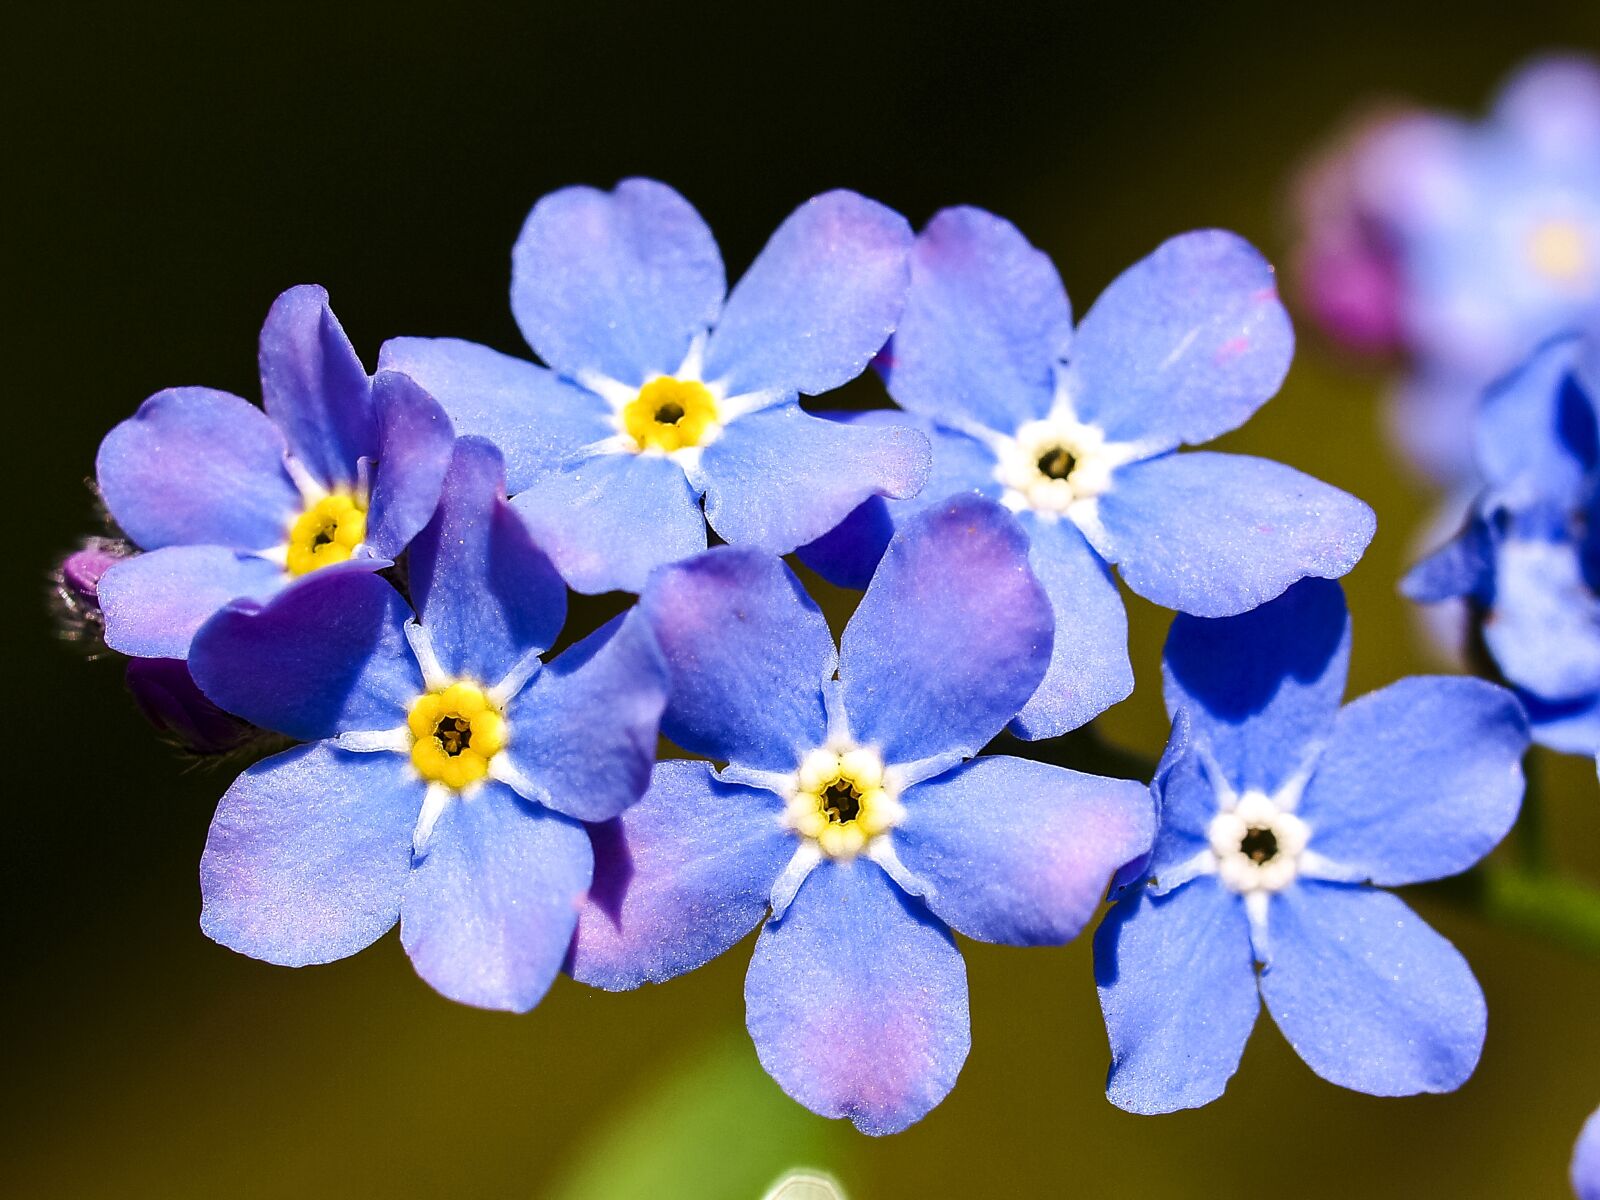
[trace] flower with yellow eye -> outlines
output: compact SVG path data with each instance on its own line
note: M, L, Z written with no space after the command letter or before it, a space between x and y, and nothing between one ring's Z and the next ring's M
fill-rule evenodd
M323 288L307 285L288 290L276 300L261 331L260 358L264 411L235 396L205 388L174 388L155 394L102 441L97 461L98 486L111 514L143 553L118 562L98 583L106 643L123 654L185 659L194 633L213 612L235 599L263 600L314 570L355 560L379 569L401 551L431 516L450 455L452 428L440 407L411 380L388 371L370 379L332 313Z
M203 927L218 941L251 956L286 965L326 961L360 950L400 920L402 941L419 973L441 993L469 1004L522 1011L536 1004L561 966L592 871L592 849L583 822L605 822L637 799L647 785L667 678L649 629L634 615L618 619L546 663L541 656L558 635L565 613L565 587L504 499L502 460L487 441L459 439L436 515L411 545L408 584L416 611L378 574L346 571L315 572L265 605L233 604L211 618L196 637L189 665L205 692L233 713L313 743L266 760L243 773L222 800L202 859Z

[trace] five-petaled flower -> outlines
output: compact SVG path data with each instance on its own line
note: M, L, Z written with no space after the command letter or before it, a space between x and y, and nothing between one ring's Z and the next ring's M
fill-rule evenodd
M1121 1108L1149 1114L1202 1105L1218 1097L1236 1069L1263 1000L1290 1044L1318 1076L1376 1096L1453 1090L1473 1072L1486 1034L1484 998L1462 955L1384 888L1442 878L1469 868L1498 843L1517 817L1523 787L1520 760L1527 744L1526 723L1515 697L1493 683L1461 677L1410 677L1340 708L1349 654L1348 618L1339 584L1309 579L1251 613L1217 621L1178 616L1164 652L1164 680L1174 731L1153 785L1162 815L1154 850L1096 933L1096 969L1112 1054L1107 1096Z
M515 505L568 582L578 591L639 590L651 568L705 549L707 522L724 541L784 554L826 532L859 503L872 495L916 494L928 472L928 444L911 429L852 429L806 414L797 399L836 389L860 373L892 332L906 297L911 230L899 214L854 193L837 190L811 199L784 222L727 299L718 245L697 213L678 193L658 182L632 178L608 193L580 186L548 194L531 210L513 251L512 309L522 332L548 369L457 339L396 338L383 346L379 365L409 374L441 400L460 432L488 436L504 451Z
M236 598L264 599L303 575L331 564L356 561L377 569L402 550L432 516L450 455L452 428L439 406L409 379L387 371L370 380L318 286L304 285L287 290L274 303L260 333L260 367L264 412L237 396L207 388L185 387L158 392L104 438L96 461L99 489L112 516L143 553L113 564L97 582L106 643L126 655L183 659L196 630L215 611Z
M1249 610L1304 576L1341 577L1358 560L1374 532L1374 515L1362 501L1274 461L1215 453L1175 453L1177 446L1207 441L1239 425L1276 392L1290 364L1294 339L1269 266L1248 243L1224 231L1201 231L1172 239L1111 284L1074 331L1065 290L1052 264L1008 222L980 210L959 207L936 215L914 248L911 290L884 369L890 394L911 416L871 412L853 423L919 425L933 440L933 475L916 500L867 502L832 534L803 552L808 562L834 581L860 587L896 522L959 491L978 491L1017 511L1031 540L1031 561L1056 610L1055 654L1042 686L1018 718L1013 731L1030 738L1054 736L1084 723L1132 691L1125 612L1107 566L1115 563L1133 591L1165 607L1212 618Z
M566 589L503 498L503 466L495 448L476 438L457 441L437 514L410 546L409 586L416 613L380 575L347 567L323 571L286 589L265 606L236 601L211 618L196 636L190 661L196 679L216 702L261 725L313 742L248 768L222 798L202 857L203 927L216 941L254 957L290 966L335 960L364 948L400 920L403 944L420 974L441 993L466 1003L525 1012L544 995L565 956L594 862L584 822L611 819L646 788L667 687L665 667L644 622L625 614L544 665L540 656L555 640L565 617Z
M1145 787L1003 755L972 759L1032 695L1049 661L1053 612L1027 561L1027 542L1015 519L992 501L964 495L924 511L895 535L837 650L822 615L779 559L746 549L718 548L657 572L639 601L670 666L671 698L661 727L677 744L720 763L666 761L657 766L649 794L600 837L595 886L579 922L570 969L577 979L613 990L674 977L726 951L766 917L746 981L747 1020L761 1063L790 1095L813 1110L879 1135L902 1129L928 1112L951 1089L970 1045L965 970L950 930L987 942L1063 944L1092 917L1113 871L1148 850L1154 807Z

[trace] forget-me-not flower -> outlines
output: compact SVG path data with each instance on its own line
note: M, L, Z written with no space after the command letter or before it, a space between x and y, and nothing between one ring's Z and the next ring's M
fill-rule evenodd
M1175 452L1181 444L1205 442L1241 424L1276 391L1290 365L1294 338L1268 263L1246 242L1224 231L1202 231L1174 238L1114 281L1074 330L1068 300L1054 266L1009 223L980 209L956 208L938 214L916 241L907 306L889 349L885 372L890 394L933 439L933 475L917 499L894 503L868 502L837 530L803 552L808 562L834 581L860 587L896 521L962 490L995 497L1017 512L1031 541L1031 563L1056 608L1055 656L1041 688L1019 716L1014 729L1024 737L1050 737L1082 724L1131 692L1126 616L1107 564L1116 564L1131 590L1165 607L1212 618L1251 609L1306 575L1338 577L1354 566L1374 532L1372 510L1345 493L1273 461L1235 455ZM855 423L901 423L899 414L870 413Z
M185 658L194 632L214 612L234 598L264 599L304 574L335 563L361 561L378 568L401 551L432 516L450 456L452 429L441 409L412 380L387 371L370 380L318 286L304 285L287 290L274 303L260 333L260 367L264 412L237 396L207 388L183 387L158 392L104 438L96 461L99 489L112 516L143 553L117 562L97 582L106 643L133 656Z
M566 954L594 861L584 821L605 821L636 800L647 785L666 688L665 666L644 623L625 615L543 665L539 655L554 642L565 617L566 589L503 498L503 465L491 444L466 437L457 442L438 512L409 550L411 608L379 574L339 567L302 580L263 606L235 602L210 619L196 636L189 665L206 693L231 712L310 742L245 770L221 800L202 859L203 927L216 941L251 956L287 966L330 961L359 951L400 921L401 939L419 974L444 995L479 1006L526 1011L544 995Z
M1600 464L1600 343L1570 336L1553 339L1487 395L1474 423L1478 473L1485 482L1461 533L1414 568L1402 585L1407 596L1421 602L1466 601L1470 626L1503 678L1518 690L1538 742L1567 753L1600 753Z
M1579 1200L1600 1200L1600 1110L1587 1120L1576 1143L1570 1173L1573 1190Z
M965 968L950 930L984 941L1031 945L1065 943L1092 917L1113 871L1147 850L1153 830L1153 804L1145 786L1006 756L973 758L1034 692L1049 660L1053 613L1027 562L1027 542L1015 519L990 500L964 495L925 510L896 534L836 650L824 617L780 559L747 549L721 547L658 571L639 601L669 664L672 691L662 731L682 746L724 765L676 760L659 763L646 798L598 835L596 883L579 923L570 969L579 980L613 990L671 978L726 951L766 917L746 980L747 1024L763 1066L791 1096L820 1115L849 1118L867 1134L894 1133L925 1115L952 1087L970 1045Z
M1164 656L1165 692L1175 729L1155 781L1162 822L1142 880L1116 904L1096 935L1096 970L1112 1053L1108 1098L1130 1112L1155 1113L1202 1105L1219 1096L1238 1064L1263 1000L1286 1039L1315 1073L1338 1085L1380 1096L1449 1091L1463 1083L1478 1062L1485 1032L1485 1000L1462 955L1385 888L1446 877L1472 866L1495 846L1517 818L1527 727L1515 697L1499 686L1466 677L1410 677L1340 708L1349 653L1348 619L1339 585L1308 579L1252 613L1220 620L1175 619Z
M815 197L789 216L727 298L722 260L710 231L689 203L664 184L631 178L609 193L578 186L547 194L531 211L513 250L512 307L521 331L547 368L456 339L395 338L384 346L379 365L406 372L437 396L461 432L488 436L505 453L513 502L570 585L580 592L638 591L650 569L706 548L706 523L726 542L784 554L824 533L867 497L915 495L928 471L928 444L911 430L852 429L806 414L797 398L834 390L860 373L892 332L905 299L911 231L902 216L857 194L839 190Z

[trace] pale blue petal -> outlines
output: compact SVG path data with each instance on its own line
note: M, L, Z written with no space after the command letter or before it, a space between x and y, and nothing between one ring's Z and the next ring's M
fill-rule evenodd
M98 581L97 593L107 645L121 653L139 657L187 659L194 634L217 611L234 599L264 600L288 584L289 578L281 566L258 557L212 545L170 546L117 561Z

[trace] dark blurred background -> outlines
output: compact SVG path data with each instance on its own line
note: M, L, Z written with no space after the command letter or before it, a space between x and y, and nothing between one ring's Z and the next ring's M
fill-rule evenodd
M417 982L393 937L351 961L301 972L263 966L216 947L199 933L196 862L226 771L188 766L152 738L122 691L118 664L90 661L54 640L44 601L47 568L95 518L86 479L101 434L158 387L202 382L255 398L255 331L282 287L320 281L365 359L391 334L455 334L520 351L506 299L509 246L530 203L552 187L651 174L682 189L715 228L734 278L782 216L811 193L855 187L923 221L942 205L975 202L1009 216L1057 260L1080 312L1117 271L1185 228L1228 225L1283 259L1285 177L1346 112L1375 96L1400 96L1478 112L1500 74L1529 52L1561 47L1600 52L1595 0L1148 4L889 5L629 5L590 0L480 16L468 6L30 6L9 14L3 59L6 355L7 660L13 667L0 906L6 1047L0 1077L0 1189L18 1197L182 1196L751 1197L792 1163L831 1168L855 1197L1078 1196L1561 1197L1572 1137L1600 1097L1600 963L1502 929L1435 895L1413 900L1472 960L1490 1000L1490 1037L1479 1074L1456 1096L1374 1101L1317 1081L1263 1020L1227 1097L1199 1113L1137 1119L1104 1102L1105 1047L1086 940L1062 952L968 946L975 1048L951 1099L906 1134L876 1142L792 1106L760 1072L741 1026L745 945L701 972L645 993L605 996L562 980L535 1014L517 1019L454 1007ZM1363 495L1379 510L1379 538L1349 581L1356 629L1354 691L1430 666L1395 586L1429 498L1401 474L1376 429L1383 373L1342 360L1307 331L1284 393L1227 446L1277 457ZM1600 791L1591 762L1538 758L1559 860L1600 880ZM1163 614L1133 608L1138 693L1100 722L1108 737L1150 756L1165 740L1157 683Z

